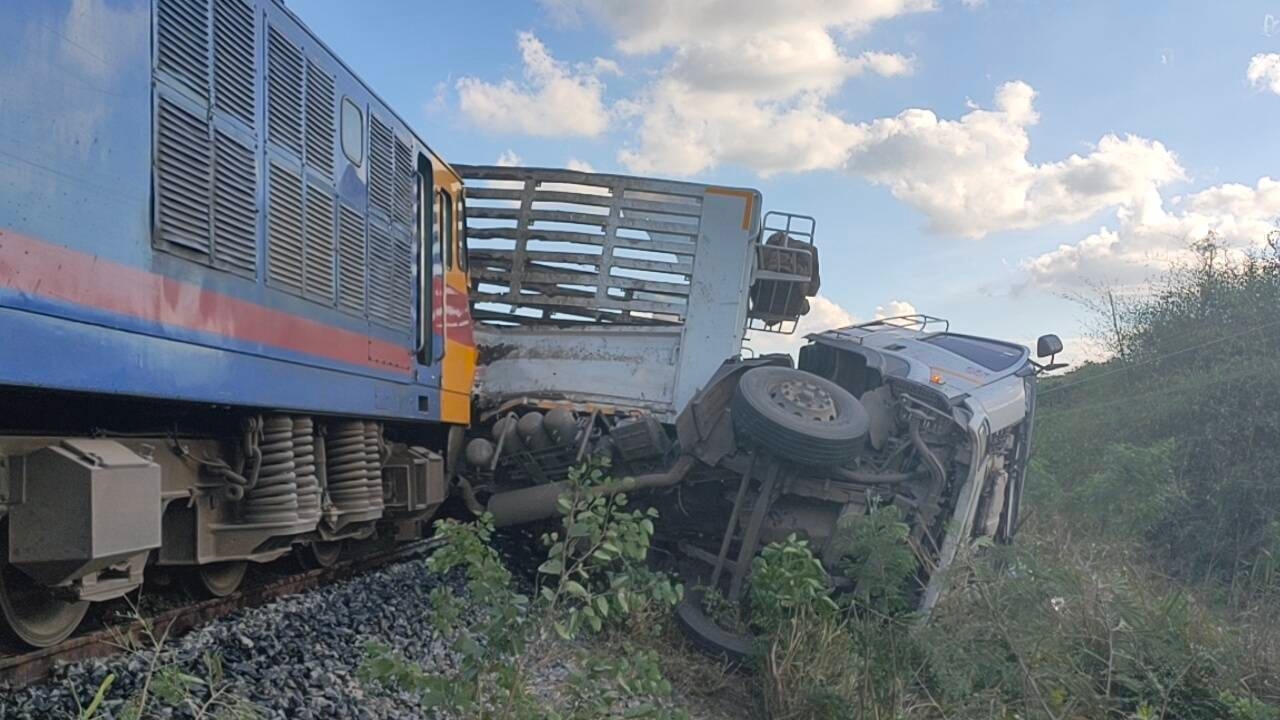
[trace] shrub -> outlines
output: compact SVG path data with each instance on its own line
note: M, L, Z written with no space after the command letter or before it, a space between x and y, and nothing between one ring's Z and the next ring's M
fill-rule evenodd
M762 633L759 662L761 694L767 718L776 719L836 720L842 718L899 717L919 660L906 622L858 603L861 598L899 601L905 573L902 557L904 539L895 513L882 508L851 526L846 538L849 565L855 576L865 578L871 588L847 598L854 601L841 607L830 596L831 579L805 543L792 536L764 548L754 564L751 578L752 622ZM915 572L914 557L910 558L910 572ZM876 557L882 551L891 557Z
M1280 302L1280 257L1275 236L1268 251L1236 261L1211 236L1191 247L1195 261L1158 280L1152 293L1135 297L1113 317L1106 307L1107 334L1118 356L1104 363L1088 366L1042 385L1036 424L1036 472L1027 488L1037 515L1060 515L1083 528L1102 519L1110 531L1141 525L1152 555L1168 570L1193 583L1212 582L1227 585L1231 601L1241 603L1257 592L1269 592L1273 524L1280 520L1280 443L1280 358L1270 351L1280 334L1273 310Z
M806 616L832 615L837 607L830 597L831 589L830 579L821 563L812 553L806 540L799 540L793 533L784 541L767 544L752 564L750 591L752 624L765 633L772 632L797 613L804 612Z
M874 506L868 514L845 517L840 523L834 541L834 549L837 559L836 566L839 574L853 583L853 599L865 607L880 612L894 614L911 610L913 597L909 583L918 570L917 558L909 543L909 529L896 505Z
M1113 547L1074 543L1053 535L1016 548L999 548L996 557L965 560L956 570L953 591L943 599L919 641L928 655L927 686L947 707L989 708L994 705L1019 716L1048 718L1089 717L1221 718L1228 715L1222 694L1262 681L1244 656L1238 639L1192 596L1143 569Z
M467 717L486 719L573 720L620 715L637 718L681 718L683 713L671 707L671 690L653 653L637 651L624 660L578 651L569 689L559 703L550 704L529 689L529 671L559 642L568 642L612 628L629 630L660 608L667 612L682 596L680 585L645 566L656 512L628 509L625 495L606 496L593 489L611 482L606 465L598 461L570 471L570 490L557 501L562 515L561 529L543 536L549 557L538 569L538 593L531 599L516 591L513 578L491 544L493 525L488 515L468 524L442 519L435 528L443 543L427 562L439 574L462 571L470 604L447 586L433 591L433 622L438 634L447 641L458 661L452 668L423 668L384 647L371 646L363 672L366 679L417 692L424 705Z

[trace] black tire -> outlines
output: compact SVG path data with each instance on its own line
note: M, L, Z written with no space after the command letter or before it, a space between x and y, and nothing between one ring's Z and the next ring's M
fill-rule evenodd
M862 452L869 429L869 416L858 400L851 394L832 382L808 372L782 367L759 367L744 372L735 390L731 406L735 430L746 439L781 458L806 466L829 467L846 464Z
M686 588L683 599L676 608L676 615L679 626L688 639L704 653L723 660L735 669L749 664L754 653L755 640L752 636L734 632L720 626L705 613L702 607L703 599L697 588Z

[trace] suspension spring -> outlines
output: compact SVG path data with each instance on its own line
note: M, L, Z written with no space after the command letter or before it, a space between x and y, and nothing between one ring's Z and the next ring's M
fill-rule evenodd
M292 418L286 416L269 416L262 422L260 447L262 460L257 482L248 492L244 504L244 521L251 523L296 523L298 519L298 486L296 479Z
M365 428L364 432L369 503L372 508L380 509L384 507L381 471L383 463L382 453L383 449L380 423L370 421L365 423Z
M370 509L368 486L368 464L365 445L365 424L360 421L347 421L330 424L325 440L326 472L328 494L339 512L358 512Z
M296 480L298 488L298 512L300 520L307 521L319 518L321 507L320 487L316 472L316 452L314 424L309 416L298 416L293 418L293 444Z

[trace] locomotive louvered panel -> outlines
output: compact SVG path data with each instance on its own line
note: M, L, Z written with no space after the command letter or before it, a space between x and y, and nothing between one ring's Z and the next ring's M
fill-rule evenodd
M353 312L363 314L365 307L365 273L366 267L364 234L365 230L365 219L359 212L343 203L339 203L339 237L338 302L340 306Z
M394 135L392 130L374 115L370 118L369 185L369 200L371 208L382 210L388 217L392 217L394 209L395 179Z
M257 266L257 207L256 198L257 176L254 152L226 133L215 131L214 222L213 243L215 260L224 267L250 275L255 274Z
M407 227L413 225L414 170L412 159L412 153L409 146L396 137L395 142L395 212L394 219Z
M268 42L267 81L268 139L275 144L293 151L297 157L302 158L303 84L303 59L301 51L274 27L269 30Z
M256 55L254 14L251 7L243 0L215 0L214 57L214 104L217 109L237 118L251 128L255 125L256 109Z
M393 260L391 276L393 284L392 288L393 318L397 326L408 328L411 322L412 283L413 273L412 234L408 227L393 228Z
M276 161L272 161L268 181L267 265L268 279L271 284L301 292L303 285L303 253L302 182L300 176Z
M334 294L335 251L335 203L331 190L317 183L309 181L307 185L305 212L305 265L304 280L307 293L331 302Z
M370 317L391 324L394 317L394 283L392 274L394 262L394 243L390 230L378 222L369 222L368 262L369 270L368 293L368 309Z
M207 128L203 119L185 110L166 98L159 97L156 147L156 194L158 229L160 240L205 254L209 252L210 228L209 203L212 165Z
M156 11L157 37L157 67L192 90L200 98L207 99L209 86L209 20L207 0L159 0Z
M410 318L411 248L409 231L396 228L389 228L376 221L369 224L369 264L368 301L370 317L394 328L406 328L409 324Z
M334 171L334 147L336 135L335 130L334 78L313 62L308 59L306 75L306 108L305 131L306 161L308 167L320 173L327 179L332 179Z

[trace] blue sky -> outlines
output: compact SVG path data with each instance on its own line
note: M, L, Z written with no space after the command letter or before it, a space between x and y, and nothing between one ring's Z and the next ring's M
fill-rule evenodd
M1188 241L1212 230L1235 248L1257 247L1280 215L1280 132L1280 2L1045 2L1030 0L714 0L425 3L406 0L289 0L288 5L447 159L490 164L501 156L530 165L584 164L604 172L635 172L759 187L768 207L816 215L825 278L810 328L904 306L950 318L957 329L1029 342L1042 332L1059 332L1080 357L1086 348L1081 308L1061 297L1101 283L1126 293L1181 256Z

